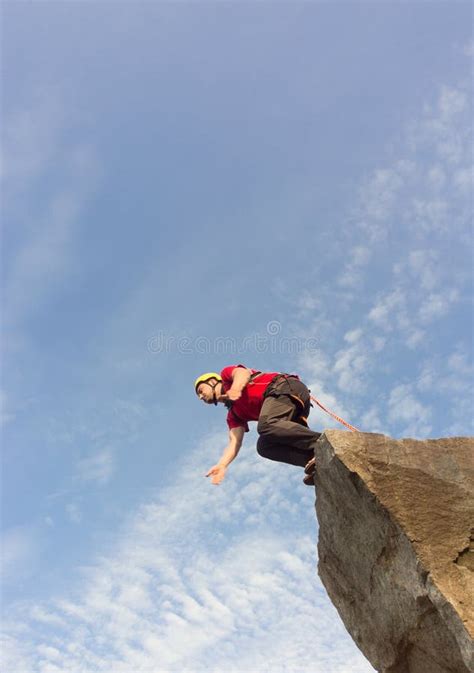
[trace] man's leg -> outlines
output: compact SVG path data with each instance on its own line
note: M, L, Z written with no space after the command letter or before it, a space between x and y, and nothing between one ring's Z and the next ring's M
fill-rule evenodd
M257 445L257 452L264 457L277 461L304 467L314 455L314 446L320 434L290 419L296 416L297 410L292 399L286 395L281 395L277 397L269 396L264 402L260 415L257 429L260 436Z

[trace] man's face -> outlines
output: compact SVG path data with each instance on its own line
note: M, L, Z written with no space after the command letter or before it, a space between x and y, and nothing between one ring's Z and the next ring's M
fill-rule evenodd
M208 404L214 404L214 391L216 392L216 396L218 396L220 392L220 385L218 382L215 388L208 383L213 383L217 381L215 379L211 379L210 382L204 382L199 384L196 391L199 398L204 402Z

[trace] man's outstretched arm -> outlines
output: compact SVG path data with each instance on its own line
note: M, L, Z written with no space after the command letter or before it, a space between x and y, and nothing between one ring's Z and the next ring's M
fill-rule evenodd
M207 472L206 477L211 476L211 482L216 485L221 483L224 478L227 467L236 457L241 447L245 432L244 428L239 426L229 430L229 441L218 463L215 465Z

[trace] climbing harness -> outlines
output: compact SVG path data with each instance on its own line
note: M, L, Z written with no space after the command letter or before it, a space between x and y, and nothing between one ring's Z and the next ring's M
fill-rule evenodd
M340 423L352 431L356 432L360 432L360 430L343 419L328 409L318 400L314 396L310 395L310 399L314 402L324 411ZM295 420L300 423L307 426L308 425L307 418L304 414L306 405L302 399L292 392L293 393L286 393L288 397L292 398L300 408L300 410ZM280 374L274 379L284 378L287 382L291 391L291 384L290 379L295 378L299 380L298 376L294 374Z
M340 417L328 409L320 402L314 396L310 395L310 399L316 403L321 409L327 413L336 420L351 430L355 432L360 432L360 430L348 423Z
M275 396L273 397L285 396L293 400L295 407L295 413L292 419L295 422L301 425L308 427L308 423L307 416L309 412L309 404L304 402L294 391L291 380L292 379L300 380L298 375L292 374L280 373L273 378L268 387L264 394L264 398L267 396ZM275 390L269 387L274 383L276 383L280 380L284 380L288 387L289 391Z

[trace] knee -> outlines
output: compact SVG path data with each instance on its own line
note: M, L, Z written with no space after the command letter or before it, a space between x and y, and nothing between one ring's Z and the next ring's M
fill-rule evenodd
M261 438L260 438L257 443L257 452L261 457L268 458L269 456L269 448L266 443L261 440Z
M267 435L260 435L257 442L257 452L259 456L262 456L262 458L269 458L272 452L272 443L271 438Z
M268 417L262 417L264 418L259 418L257 426L257 431L259 435L263 435L268 434L271 428L270 427L270 423Z

